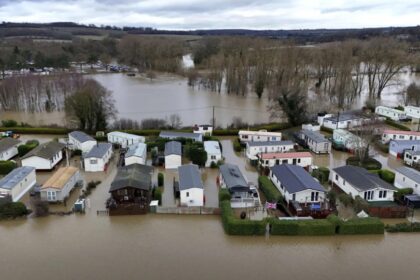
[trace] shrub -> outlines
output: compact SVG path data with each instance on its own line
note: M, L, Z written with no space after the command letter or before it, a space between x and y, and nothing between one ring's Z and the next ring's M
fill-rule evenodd
M336 230L335 228L335 224L331 223L328 219L306 220L279 220L274 218L270 219L271 231L271 235L296 235L305 236L312 235L310 236L329 235L334 235Z
M395 179L395 173L391 171L386 169L382 169L381 171L380 169L378 176L379 174L380 178L387 182L391 184L393 184Z
M351 195L344 193L340 193L338 196L339 201L346 207L347 207L352 205L354 200L353 199Z
M280 192L267 176L259 176L258 181L260 190L263 192L268 202L277 202L282 200L282 196Z
M26 143L18 146L18 155L21 157L25 155L30 151L39 145L39 142L36 140L28 140Z
M239 139L235 139L232 143L233 143L233 148L235 152L241 152L243 148L241 143L240 143Z
M398 189L394 194L394 199L400 201L402 201L403 200L405 195L408 195L413 194L413 189L411 188L401 188L403 189Z
M221 210L222 222L225 232L230 235L264 235L266 231L266 224L265 220L260 221L242 220L235 217L232 210L230 205L230 201L225 200L220 203L221 205Z
M333 129L322 126L321 126L320 130L327 133L332 134L333 134Z
M17 167L16 163L12 161L0 161L0 175L5 175L9 173L14 169Z
M217 168L218 168L218 163L214 162L216 161L211 161L210 168L214 169Z
M202 143L196 142L192 142L194 143L189 143L185 145L185 149L184 149L186 157L190 159L192 163L196 164L200 166L205 166L205 164L207 160L207 153L204 148Z
M77 150L72 151L72 156L81 156L82 154L82 150L77 149Z
M160 172L158 174L158 186L161 187L164 185L164 174Z
M316 169L312 172L312 176L318 179L321 183L322 184L328 182L330 171L327 167L321 167L317 169Z
M163 204L162 203L162 198L163 188L159 187L157 188L155 187L152 192L152 194L153 200L157 200L159 201L159 205Z
M350 157L346 160L346 164L349 165L357 166L362 167L368 170L377 170L382 168L382 164L380 162L373 158L369 158L362 161L357 157Z
M0 219L7 219L20 217L29 214L29 212L25 205L26 204L24 204L20 202L9 202L0 206Z
M219 199L219 203L223 201L229 201L231 200L231 196L228 190L229 189L224 188L220 188L218 195Z
M1 122L3 127L9 127L7 128L13 127L17 127L18 125L17 121L13 120L2 120Z
M416 222L412 223L401 223L393 225L386 225L385 229L386 229L387 232L395 233L396 232L420 232L420 224L419 222Z

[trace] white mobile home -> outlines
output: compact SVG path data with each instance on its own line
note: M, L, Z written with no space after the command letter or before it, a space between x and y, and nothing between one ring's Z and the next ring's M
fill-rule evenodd
M164 153L165 159L165 169L175 169L182 165L182 145L180 142L174 141L170 141L165 144L165 149Z
M218 161L222 160L222 154L219 142L217 141L204 141L204 148L207 153L207 160L205 165L206 167L210 167L212 162L214 162L216 165Z
M137 164L141 164L145 165L146 164L147 156L147 145L143 143L139 143L129 146L128 150L125 154L125 166L129 165L137 163Z
M358 196L368 201L394 201L394 194L397 190L395 187L384 181L376 174L369 173L366 169L359 167L347 165L333 169L330 174L330 180L345 193L350 195L354 198Z
M19 200L29 191L36 185L36 177L35 168L26 166L27 167L19 167L13 170L8 174L0 180L0 195L9 195L14 203Z
M8 137L0 139L0 160L8 160L13 158L14 157L18 154L18 150L17 148L20 142L19 140Z
M405 114L409 117L416 120L417 122L420 118L420 107L410 106L405 106L404 109Z
M68 166L70 167L61 167L42 185L41 190L41 199L50 202L61 202L65 200L69 195L72 189L77 185L82 186L83 182L81 175L78 169L75 167Z
M110 143L99 143L91 149L87 154L83 156L83 160L84 168L86 172L98 172L105 171L107 168L108 163L110 160L112 156L113 151L112 150L112 144Z
M193 133L204 134L202 135L208 136L212 136L213 130L213 126L211 125L195 125L193 129Z
M21 162L22 166L30 166L34 167L38 170L50 170L54 168L63 158L63 150L65 146L64 144L53 141L41 144L23 156Z
M324 135L317 131L305 130L306 129L299 131L298 138L303 141L303 143L309 147L309 149L315 153L319 154L330 153L331 149L331 142L327 139L326 139Z
M178 167L179 180L180 202L181 206L204 206L204 186L201 178L201 174L197 165L191 164L183 165Z
M145 137L118 131L112 131L114 132L109 132L107 135L108 142L113 144L117 144L119 145L123 148L127 148L128 146L133 145L139 143L144 143L145 141Z
M311 153L307 152L287 152L283 153L266 153L258 154L259 161L259 165L263 167L273 167L274 165L287 164L297 165L303 167L307 167L312 165L313 161Z
M389 154L396 157L402 157L404 156L404 152L408 150L415 151L419 151L420 149L420 140L391 140L389 144Z
M363 124L366 120L367 119L354 113L348 112L344 113L340 113L338 117L334 115L329 117L324 117L322 120L322 126L323 126L330 129L346 129L359 126Z
M291 141L269 141L267 142L258 141L254 142L247 142L246 147L246 155L248 159L253 160L258 160L257 155L263 153L284 152L292 151L294 148L294 143Z
M387 117L395 121L399 121L407 119L407 116L405 112L401 110L396 109L389 107L381 106L377 106L375 109L375 113L378 115L382 116Z
M412 168L404 167L400 167L395 170L395 177L394 186L398 188L398 189L407 188L412 188L414 194L420 195L420 172Z
M306 171L301 166L286 164L276 165L271 168L269 177L273 183L282 194L285 199L288 203L295 201L301 204L306 203L319 203L325 201L325 194L326 192L323 186L317 181Z
M69 148L73 150L81 150L83 154L89 152L92 148L94 146L98 143L97 142L94 138L87 134L83 132L79 131L74 131L70 133L69 132L68 138L69 136L68 142L69 140Z
M382 143L386 144L392 140L420 140L420 132L412 131L392 130L385 130L382 135Z
M282 134L279 132L269 132L265 130L253 131L240 130L238 134L240 142L244 143L249 142L255 142L259 141L263 142L274 141L281 141Z
M404 155L403 157L404 163L410 166L417 165L420 163L420 151L418 150L406 150L405 152L404 150Z
M340 129L335 129L333 132L333 141L336 145L341 146L347 149L348 150L353 151L361 147L363 140L359 137L346 130Z

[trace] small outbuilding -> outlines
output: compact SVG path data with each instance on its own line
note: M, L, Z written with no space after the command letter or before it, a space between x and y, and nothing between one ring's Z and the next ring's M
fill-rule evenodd
M91 136L81 131L74 131L70 133L69 133L68 137L69 147L72 150L81 150L83 154L89 152L97 143L97 141Z
M81 175L79 169L75 167L70 166L68 167L61 167L42 185L40 193L41 193L41 199L50 202L61 202L65 200L69 195L72 189L77 186L83 186L83 180Z
M113 153L112 148L112 144L110 143L99 143L93 147L88 153L83 156L83 160L84 168L86 172L98 172L105 171L111 158Z
M175 169L182 165L182 145L180 142L174 141L170 141L165 144L165 149L164 153L165 159L165 169Z
M146 164L147 156L147 145L143 143L137 143L129 146L127 151L124 156L125 158L125 165L129 165L137 163L138 164Z
M19 200L29 191L36 185L36 173L34 167L25 166L23 167L19 167L13 170L8 174L0 180L0 195L5 195L10 196L13 202L15 202Z
M65 148L65 144L60 143L55 141L51 141L46 143L41 144L23 156L21 162L23 166L30 166L34 167L38 170L50 170L54 168L63 158L63 149Z
M0 139L0 160L4 160L4 161L12 159L14 157L18 154L18 150L17 148L20 143L20 141L16 139L10 137L7 137Z
M201 174L197 165L189 164L178 167L179 180L180 202L180 206L204 206L204 186L201 178Z

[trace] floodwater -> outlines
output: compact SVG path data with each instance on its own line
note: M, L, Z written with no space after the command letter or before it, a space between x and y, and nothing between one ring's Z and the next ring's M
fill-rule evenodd
M401 277L418 280L420 251L419 234L386 234L382 236L281 237L234 237L225 235L219 216L198 216L150 214L143 216L124 216L118 217L98 216L96 211L105 209L104 202L109 195L108 190L116 171L114 161L107 173L93 173L85 174L87 181L100 178L102 182L90 195L91 207L85 215L51 216L45 218L12 220L0 222L0 255L1 279L192 279L260 279L264 278L321 280L328 279L379 279L386 280ZM237 164L250 181L256 182L257 176L256 170L244 160L244 156L233 151L231 139L227 137L221 140L224 155L227 162ZM216 170L206 169L204 178L209 203L214 204L217 199L214 192ZM176 174L165 171L165 181L164 204L167 191L166 186ZM335 154L331 157L338 161L345 160L346 153ZM39 173L41 180L45 180L49 173ZM72 160L71 164L77 166L79 162ZM152 178L156 183L157 170ZM28 139L37 137L29 134ZM167 202L171 202L169 194Z

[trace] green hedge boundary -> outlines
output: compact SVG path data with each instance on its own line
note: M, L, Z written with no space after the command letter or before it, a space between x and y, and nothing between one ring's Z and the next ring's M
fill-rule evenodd
M259 189L263 192L268 202L276 202L280 201L284 198L283 197L280 192L277 188L267 176L259 176L258 181L259 185Z
M246 219L242 220L235 217L230 205L230 201L225 200L220 202L223 228L228 235L250 236L255 235L264 235L266 231L266 220L258 221L252 221Z
M404 232L420 232L420 224L419 222L415 222L413 223L401 223L393 225L388 225L385 227L386 231L391 233Z
M386 124L393 127L400 129L401 130L408 131L412 130L410 128L406 126L396 122L392 120L387 118L385 121Z
M321 236L334 235L336 231L336 226L327 219L311 220L279 220L274 218L270 218L269 220L271 227L271 235L279 235L302 236Z

